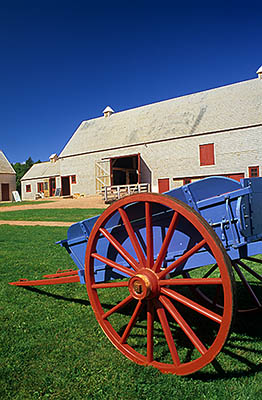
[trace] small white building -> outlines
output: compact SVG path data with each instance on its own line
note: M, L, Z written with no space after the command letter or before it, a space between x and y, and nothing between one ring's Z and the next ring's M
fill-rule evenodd
M114 112L111 107L106 107L103 116L82 122L59 155L52 158L47 163L35 164L25 175L22 180L22 199L33 198L45 186L45 194L51 196L58 190L63 196L78 193L87 195L101 192L104 186L115 186L141 184L149 184L152 191L161 192L204 177L216 175L223 175L239 180L244 177L253 176L261 176L262 161L261 157L262 145L262 68L258 68L257 78L144 106L120 112Z
M12 198L12 191L16 191L16 173L4 154L0 149L0 201L10 201Z

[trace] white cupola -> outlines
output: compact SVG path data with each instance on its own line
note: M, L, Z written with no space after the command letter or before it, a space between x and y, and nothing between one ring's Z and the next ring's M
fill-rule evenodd
M262 66L255 72L258 74L258 78L262 80Z
M109 106L108 106L104 109L103 113L105 118L106 117L110 117L114 112L114 110Z
M52 156L51 154L49 158L51 163L55 163L57 161L58 157L56 153L53 153Z

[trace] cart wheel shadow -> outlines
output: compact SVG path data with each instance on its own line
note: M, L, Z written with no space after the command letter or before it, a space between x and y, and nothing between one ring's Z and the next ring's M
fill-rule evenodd
M238 314L231 333L224 347L220 352L221 356L216 358L212 363L215 372L204 372L204 370L196 372L191 378L206 381L209 379L215 380L236 378L244 376L252 376L259 372L262 372L262 348L260 348L255 344L262 341L262 324L261 313L253 313L248 314ZM226 367L229 363L234 364L238 364L238 368L233 370ZM227 363L225 363L224 358L227 358ZM254 361L255 358L259 361Z
M59 300L83 305L87 306L91 306L89 300L80 299L71 297L67 297L60 295L48 292L44 290L33 287L27 286L25 286L20 288L22 288L25 290L42 295L47 297L52 298ZM112 306L109 304L102 304L104 308L109 308Z
M262 372L262 349L258 349L255 342L262 342L262 322L261 313L251 313L249 314L238 314L234 323L232 331L224 347L218 356L212 363L213 371L205 372L205 369L198 371L194 374L184 378L187 379L194 379L206 381L210 380L229 379L244 376L252 376L259 372ZM23 289L28 291L59 300L83 305L87 306L91 306L89 300L86 300L72 297L68 297L56 294L34 287L23 287ZM128 316L132 312L129 307L126 307L119 312ZM102 306L106 309L110 309L112 305L103 302ZM238 368L232 370L232 365L238 363ZM123 332L126 326L120 327L119 326L120 332ZM254 362L255 356L260 362ZM231 363L231 368L228 368L228 363ZM227 362L224 361L226 357Z

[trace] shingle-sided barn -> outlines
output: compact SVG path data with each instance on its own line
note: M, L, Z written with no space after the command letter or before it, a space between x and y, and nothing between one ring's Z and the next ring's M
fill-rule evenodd
M22 179L22 199L34 198L37 192L43 192L49 196L54 195L56 190L63 195L81 194L86 195L98 193L112 186L117 190L149 190L160 192L207 176L222 175L238 180L248 176L259 176L261 172L262 128L262 67L257 72L258 78L233 84L116 113L108 106L104 111L104 116L82 122L62 151L59 156L52 155L50 162L34 165Z
M16 191L16 173L11 165L2 151L0 151L0 201L10 201L12 196L12 191Z

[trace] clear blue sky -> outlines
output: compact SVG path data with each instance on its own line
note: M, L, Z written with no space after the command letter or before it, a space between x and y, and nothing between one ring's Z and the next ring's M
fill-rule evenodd
M107 105L118 111L256 77L256 71L262 64L262 1L213 1L123 0L119 1L89 0L1 0L0 5L0 84L0 117L1 123L0 146L11 162L23 162L30 156L35 160L47 160L50 154L60 152L81 121L99 116Z

